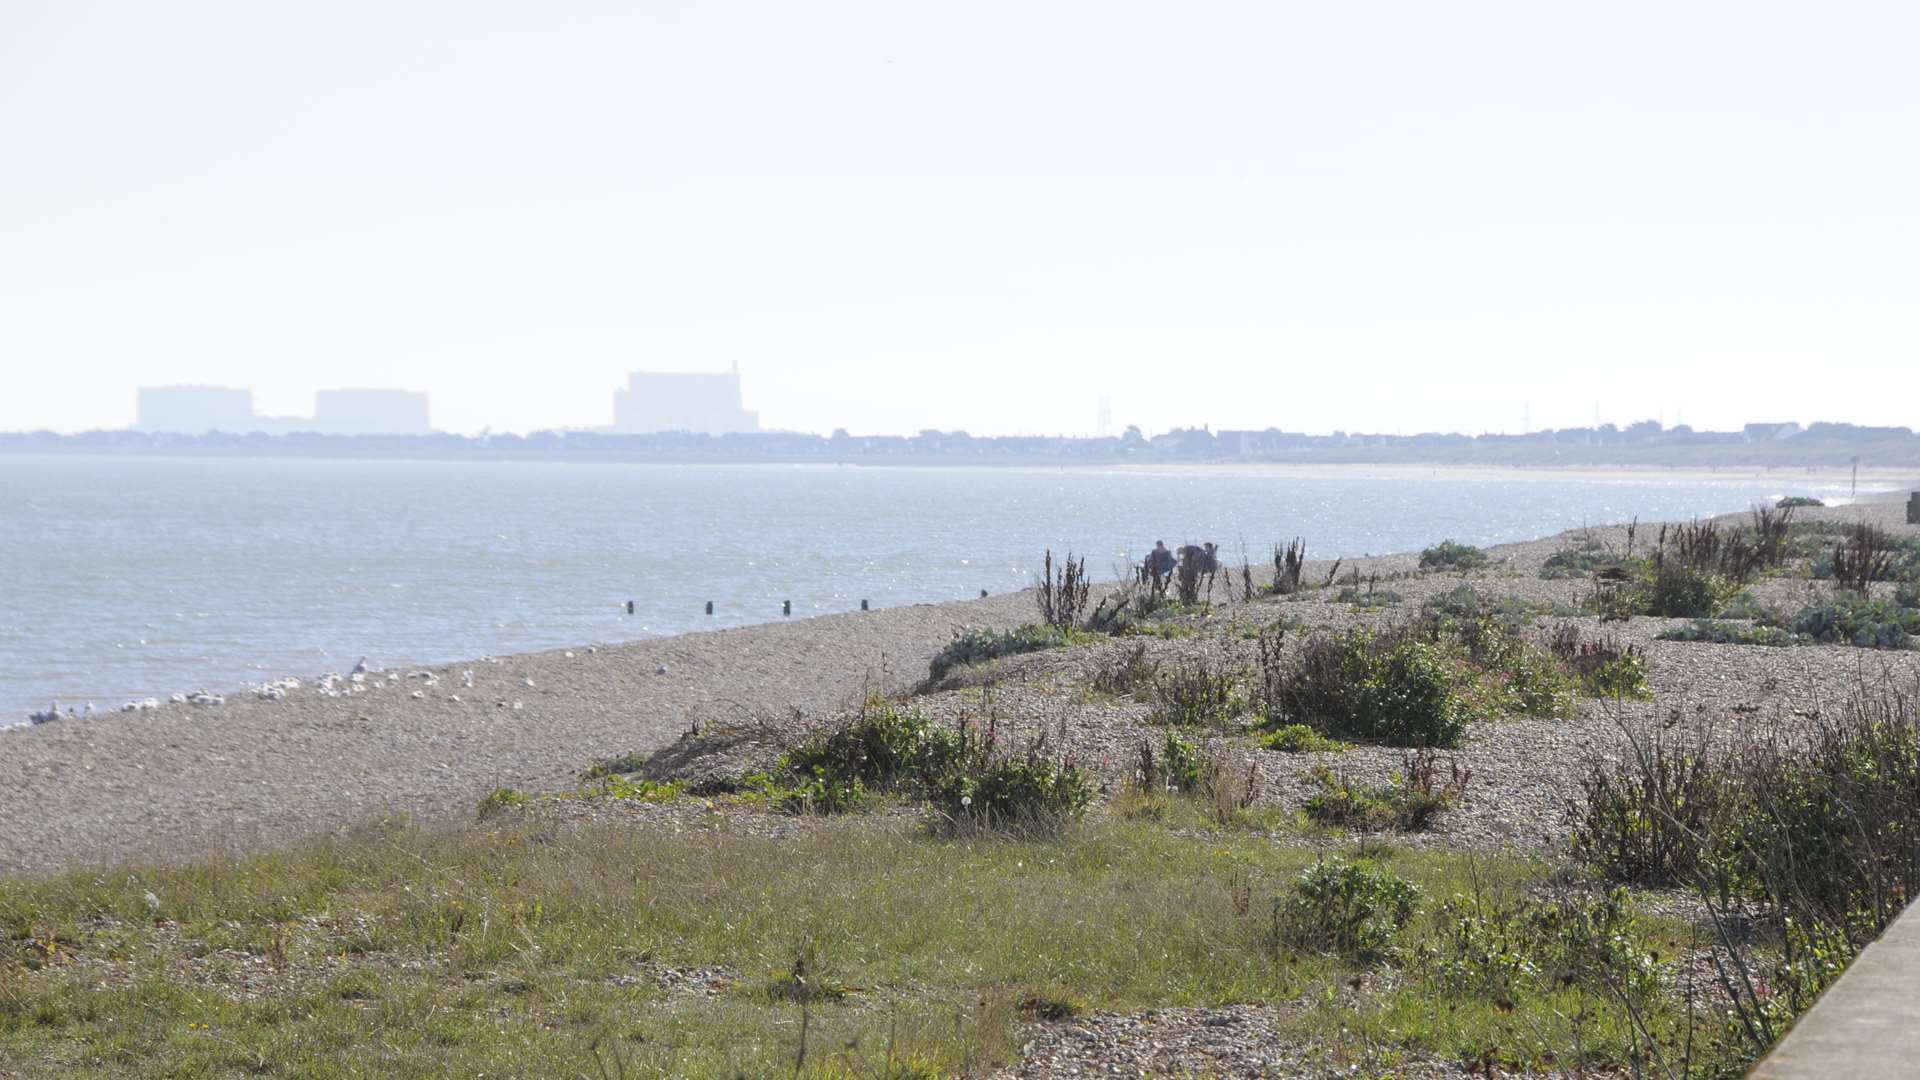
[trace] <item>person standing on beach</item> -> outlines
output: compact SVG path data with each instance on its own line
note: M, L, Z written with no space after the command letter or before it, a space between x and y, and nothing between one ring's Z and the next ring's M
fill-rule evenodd
M1146 559L1147 574L1151 582L1154 595L1163 596L1175 566L1175 556L1166 546L1164 540L1159 540Z

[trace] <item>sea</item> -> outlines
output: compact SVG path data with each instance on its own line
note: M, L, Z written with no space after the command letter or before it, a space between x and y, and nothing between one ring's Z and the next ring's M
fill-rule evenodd
M230 691L284 676L424 664L777 621L860 609L960 599L1029 586L1046 551L1083 556L1095 578L1117 578L1156 542L1217 542L1229 563L1270 561L1273 544L1303 538L1311 559L1417 550L1445 538L1481 545L1543 536L1586 524L1680 519L1744 509L1785 495L1844 496L1847 482L1795 472L1573 474L1553 471L1342 467L905 467L186 458L0 455L0 726L49 706L112 710L129 701L197 690Z

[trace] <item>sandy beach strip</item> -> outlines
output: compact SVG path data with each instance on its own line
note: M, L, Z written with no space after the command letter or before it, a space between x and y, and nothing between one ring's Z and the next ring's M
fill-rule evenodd
M909 606L648 640L369 674L363 692L329 698L307 685L277 701L234 692L219 706L165 705L156 711L68 720L0 734L0 873L17 874L258 850L340 831L389 814L432 823L470 821L479 799L500 786L537 791L570 788L587 765L606 756L664 748L690 727L827 715L857 702L869 688L904 689L923 678L929 659L964 626L1011 627L1034 619L1033 597L1025 592L949 604ZM1490 549L1516 567L1536 566L1566 541L1550 538ZM1518 573L1489 586L1498 592L1559 594L1571 586ZM1902 527L1901 507L1892 495L1843 513ZM1348 561L1366 572L1411 571L1416 558L1402 555Z

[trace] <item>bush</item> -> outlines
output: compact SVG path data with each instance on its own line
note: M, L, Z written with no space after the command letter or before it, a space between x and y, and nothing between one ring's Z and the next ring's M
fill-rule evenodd
M1577 547L1566 548L1553 553L1545 560L1538 574L1542 579L1555 580L1585 578L1602 569L1619 566L1622 560L1608 552L1604 546L1596 540L1589 540Z
M1595 759L1581 782L1584 798L1569 806L1573 856L1617 881L1645 885L1691 884L1697 880L1704 860L1712 857L1702 839L1720 835L1736 796L1731 771L1704 729L1691 739L1662 730L1641 741L1630 741L1626 754L1619 760Z
M1869 648L1895 649L1906 648L1915 634L1920 634L1920 611L1888 598L1871 599L1860 594L1843 593L1827 604L1809 606L1801 610L1792 621L1791 630L1794 635L1813 641Z
M1395 745L1448 747L1457 743L1467 724L1467 708L1452 688L1450 676L1437 648L1404 628L1381 632L1358 628L1337 636L1315 635L1289 660L1264 674L1270 723L1301 722L1334 736L1384 742Z
M1029 625L1012 630L996 631L974 628L957 632L953 640L934 657L929 666L929 681L936 683L943 679L955 668L1005 657L1065 646L1072 642L1071 635L1053 626Z
M1554 632L1549 649L1570 671L1584 694L1591 697L1646 699L1652 696L1647 683L1647 662L1644 652L1635 645L1623 645L1614 637L1588 638L1573 624L1564 624Z
M1489 560L1485 550L1448 539L1422 551L1419 563L1421 570L1470 570L1485 566Z
M1153 740L1142 738L1139 751L1139 764L1136 779L1143 793L1177 792L1190 793L1201 785L1203 774L1202 754L1197 746L1173 730L1168 730L1157 754Z
M483 819L489 818L526 804L531 801L530 796L508 787L499 787L483 798L478 805L478 816Z
M1539 718L1570 715L1573 704L1573 684L1561 662L1528 642L1512 625L1485 616L1474 622L1429 629L1442 642L1449 630L1466 654L1458 680L1474 711L1486 714L1514 713Z
M1646 614L1663 617L1692 618L1710 617L1720 610L1739 590L1739 583L1714 572L1677 560L1656 563L1651 581L1644 590L1640 608Z
M872 795L887 793L923 794L943 783L960 765L966 748L964 734L938 726L918 713L901 711L889 704L868 704L850 723L789 751L776 769L788 786L780 801L787 809L827 813L855 810L865 806Z
M1826 506L1820 498L1804 496L1786 496L1776 502L1775 507L1781 509L1812 508L1818 508Z
M992 726L976 737L963 727L960 764L934 785L928 801L939 814L942 831L963 834L994 830L1029 837L1057 835L1079 817L1090 803L1094 791L1085 773L1069 760L1054 754L1044 735L1029 742L1023 751L1008 756L998 753L996 731Z
M1420 955L1424 967L1448 992L1510 1003L1522 993L1551 994L1573 985L1605 998L1623 997L1643 1012L1660 992L1666 979L1655 956L1634 942L1640 937L1625 889L1601 892L1567 892L1544 899L1502 905L1456 897L1442 905L1436 921L1440 934Z
M1217 726L1228 721L1241 710L1245 701L1238 691L1235 673L1216 667L1203 655L1156 676L1153 684L1161 705L1156 715L1161 723L1178 726Z
M1281 947L1313 952L1334 953L1365 962L1382 956L1411 919L1420 897L1419 889L1380 864L1364 859L1349 862L1335 857L1305 871L1286 894L1274 898L1274 937Z
M1406 756L1401 770L1384 787L1362 788L1325 766L1315 770L1313 776L1320 790L1308 798L1303 810L1309 819L1330 826L1370 831L1393 830L1407 832L1422 831L1463 793L1470 774L1455 758L1448 758L1450 777L1442 781L1438 769L1438 755L1422 749Z

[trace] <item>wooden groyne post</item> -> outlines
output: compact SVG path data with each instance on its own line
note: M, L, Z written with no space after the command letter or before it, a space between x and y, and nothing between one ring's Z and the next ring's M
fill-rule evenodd
M1911 493L1907 507L1906 520L1908 524L1920 525L1920 491L1915 491Z

